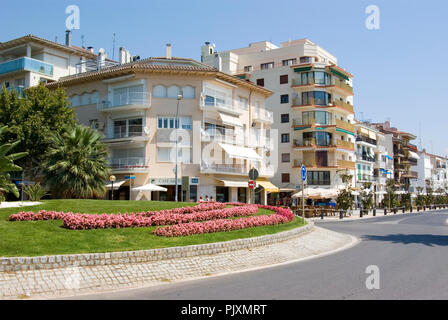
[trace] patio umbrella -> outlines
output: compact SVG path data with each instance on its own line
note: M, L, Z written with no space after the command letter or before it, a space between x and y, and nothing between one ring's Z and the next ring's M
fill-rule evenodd
M148 184L138 187L131 189L134 191L159 191L166 192L167 190L167 188L161 187L157 185L149 183L150 184Z

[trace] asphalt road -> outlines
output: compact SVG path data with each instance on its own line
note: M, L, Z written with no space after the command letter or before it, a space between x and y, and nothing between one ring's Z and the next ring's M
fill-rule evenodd
M361 242L355 246L331 255L305 261L253 271L179 283L103 294L83 296L75 299L197 299L201 300L214 299L264 299L268 300L273 299L448 299L448 210L435 213L427 213L400 215L391 215L357 221L316 223L316 225L335 231L350 234L359 238ZM366 268L371 265L378 265L380 289L366 289L366 279L370 276L366 272Z

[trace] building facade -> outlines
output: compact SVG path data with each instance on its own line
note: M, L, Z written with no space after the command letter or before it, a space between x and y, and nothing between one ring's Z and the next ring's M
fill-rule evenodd
M267 99L266 105L274 120L272 127L278 134L278 167L272 181L286 194L296 192L300 187L300 167L304 164L308 170L307 184L311 187L336 188L342 184L341 173L355 174L355 140L352 75L338 66L336 58L325 50L307 39L283 42L280 48L269 42L250 43L249 47L222 52L215 52L215 46L207 42L202 48L202 61L222 71L251 81L272 91L272 96Z
M16 90L19 94L26 88L38 85L40 82L49 83L56 81L62 77L72 75L93 68L97 69L98 60L102 66L116 64L112 61L107 59L104 50L100 50L99 54L94 53L93 49L85 49L72 45L70 32L67 32L65 45L34 36L30 35L0 43L0 89L4 87L9 90Z
M445 157L435 155L428 153L424 149L418 152L420 158L416 164L412 166L412 170L417 172L419 178L413 181L412 186L413 192L418 192L417 188L421 188L421 192L425 194L428 192L427 188L430 187L435 192L440 189L444 192L448 192L448 159Z
M114 184L114 199L132 199L175 200L175 186L176 140L177 146L179 201L197 201L202 197L224 202L230 201L250 202L248 183L248 172L252 167L259 170L258 187L255 197L256 202L265 204L267 191L271 186L267 179L272 178L275 157L270 134L271 119L265 112L265 99L272 94L269 90L233 76L220 72L214 68L190 59L171 58L171 49L167 47L167 56L142 60L61 78L58 82L49 84L49 88L65 87L80 123L101 131L105 135L104 142L108 144L112 169L117 180ZM151 183L167 188L167 192L136 192L131 189Z
M411 191L412 181L418 180L418 172L413 170L412 167L416 165L419 158L417 147L409 142L417 138L416 136L410 133L400 131L396 128L390 126L390 122L387 121L383 123L375 123L374 126L383 133L392 135L394 166L394 178L397 184L405 191Z

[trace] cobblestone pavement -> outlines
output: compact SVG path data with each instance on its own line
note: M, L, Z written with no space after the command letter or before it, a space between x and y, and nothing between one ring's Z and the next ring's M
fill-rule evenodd
M95 293L157 285L165 283L255 269L314 256L339 249L356 243L356 239L351 236L316 227L312 231L296 238L266 246L211 255L142 263L112 265L75 267L49 270L36 270L9 272L0 272L0 294L3 299L49 298L68 297L91 293Z

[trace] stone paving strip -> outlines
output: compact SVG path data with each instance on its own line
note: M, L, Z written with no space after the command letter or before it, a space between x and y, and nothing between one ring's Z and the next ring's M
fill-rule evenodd
M0 295L2 299L22 299L31 298L38 299L68 297L92 293L97 293L158 285L171 282L243 271L278 264L309 257L332 251L355 243L356 239L350 236L315 227L310 222L310 227L307 232L300 233L296 236L283 241L261 246L213 254L163 260L140 263L122 263L110 265L76 266L65 268L13 271L7 272L0 272Z

